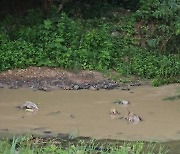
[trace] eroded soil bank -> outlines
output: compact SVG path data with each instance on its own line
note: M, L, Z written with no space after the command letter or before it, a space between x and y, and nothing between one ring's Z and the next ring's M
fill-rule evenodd
M30 133L53 136L57 136L62 133L74 133L83 136L92 137L98 139L107 139L130 140L164 141L175 140L180 140L180 105L178 100L173 101L163 100L165 98L169 96L174 96L176 89L180 87L179 84L173 84L164 86L156 88L147 85L143 85L139 87L131 87L131 90L125 91L119 89L109 90L101 90L97 91L85 90L74 91L55 90L50 92L34 91L30 88L11 89L5 88L0 89L0 134L17 133ZM25 104L23 103L28 100L37 103L39 107L38 112L29 112L17 109L15 106ZM127 109L137 114L142 117L143 121L137 124L130 123L123 119L118 119L121 117L127 115ZM119 99L128 100L132 104L125 106L111 103L114 101ZM110 111L113 107L121 113L117 117L111 116Z
M30 88L34 90L49 91L57 89L71 90L88 89L94 90L105 89L113 89L119 87L120 85L114 81L105 77L100 73L95 71L82 71L76 72L70 71L66 71L59 68L37 67L30 67L26 69L9 70L4 72L0 72L0 88L7 87L11 89L26 88ZM136 85L139 85L141 83L135 82ZM134 83L130 83L133 84L134 86Z

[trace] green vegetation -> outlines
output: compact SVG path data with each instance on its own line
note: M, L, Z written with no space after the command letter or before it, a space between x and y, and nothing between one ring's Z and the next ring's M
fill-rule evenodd
M176 53L180 53L179 38L180 40L179 32L180 16L179 18L180 10L180 4L178 1L174 0L163 0L165 1L157 0L150 0L146 1L144 0L140 0L140 4L141 6L139 10L137 10L136 15L138 19L143 25L139 25L144 27L143 32L145 40L149 48L158 52Z
M164 100L174 101L180 99L180 88L177 88L176 92L174 96L169 96L171 97L164 98Z
M176 95L174 96L168 97L163 100L168 100L173 101L179 99L180 99L180 95Z
M48 140L43 140L38 138L26 137L18 137L20 138L15 138L14 137L12 141L6 139L0 140L0 153L7 154L16 154L14 153L23 154L37 154L39 153L48 154L94 154L98 153L105 154L130 154L128 153L137 154L155 154L153 153L159 154L163 154L167 153L167 151L164 147L159 144L153 143L146 144L143 142L133 142L133 144L129 143L123 143L119 144L118 141L115 145L115 143L97 143L97 141L93 140L88 141L80 140L79 142L75 143L70 143L63 146L62 141L52 140L54 139Z
M153 79L152 83L156 86L163 84L174 82L179 82L180 72L180 58L179 54L180 48L180 27L179 12L180 14L179 3L175 0L168 0L164 1L160 0L136 0L137 4L134 11L130 12L115 3L110 4L92 1L80 1L67 3L62 12L57 13L57 9L54 5L45 17L41 9L37 8L28 11L24 14L6 15L1 17L0 30L0 71L16 68L24 68L30 66L39 66L60 67L73 70L86 69L92 70L92 69L101 71L114 70L125 76L134 75L149 79ZM132 9L136 4L122 1L124 2L120 5Z

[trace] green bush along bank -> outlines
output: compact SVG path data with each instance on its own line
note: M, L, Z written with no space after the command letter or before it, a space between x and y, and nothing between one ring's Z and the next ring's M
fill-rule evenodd
M162 2L159 0L151 0L146 3L144 0L140 0L138 10L133 12L129 12L119 7L106 4L99 5L99 11L101 11L101 16L96 17L97 13L97 9L93 18L76 17L71 14L73 7L73 5L70 11L56 13L58 9L54 6L45 19L41 9L28 10L26 15L13 16L9 15L1 18L0 27L0 70L3 71L8 69L21 68L25 68L29 66L40 66L59 67L74 70L85 69L102 71L111 69L125 75L136 75L144 78L153 79L153 84L157 86L163 84L173 82L179 82L180 72L179 39L180 41L178 9L179 6L176 2L170 3L170 0L166 2ZM92 17L93 12L89 12ZM121 13L117 10L121 9ZM104 9L106 12L102 13Z

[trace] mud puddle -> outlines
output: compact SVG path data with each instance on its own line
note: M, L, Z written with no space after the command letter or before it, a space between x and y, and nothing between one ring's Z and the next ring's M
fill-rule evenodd
M180 140L180 100L172 101L162 100L167 97L173 96L176 90L180 86L177 84L173 84L156 88L149 86L132 87L130 91L114 90L106 90L92 91L88 90L70 91L58 90L49 92L33 91L29 89L17 89L13 90L4 88L5 89L0 89L0 134L26 133L30 133L43 135L44 134L54 136L65 133L75 134L79 136L83 136L92 137L98 139L107 139L130 140L162 141L176 140ZM117 111L120 112L119 117L127 115L127 110L132 111L142 117L143 121L137 124L133 124L126 121L110 115L111 108L116 108ZM31 101L37 103L40 109L36 112L29 112L17 109L16 106L24 104L25 101ZM125 106L111 103L117 99L127 100L132 104Z

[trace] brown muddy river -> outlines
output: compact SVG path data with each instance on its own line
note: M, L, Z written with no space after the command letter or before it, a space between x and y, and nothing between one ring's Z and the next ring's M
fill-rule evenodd
M5 89L0 89L0 134L27 133L54 135L60 133L67 133L78 132L78 135L92 137L98 139L108 139L131 140L163 141L176 140L180 140L180 104L179 100L172 101L164 100L163 99L169 96L173 96L180 85L176 84L172 84L170 85L162 86L157 88L149 86L132 87L130 91L114 90L103 90L95 91L85 90L73 91L57 90L49 92L33 91L30 89L18 89L14 90L3 88ZM109 114L112 108L116 108L120 113L119 118L128 114L127 109L142 117L143 121L137 124L130 123L123 119L119 119L118 117L113 117ZM31 112L20 110L15 107L18 105L23 105L25 101L31 101L38 104L39 108L38 112ZM131 105L125 106L111 103L114 101L120 99L130 101Z

